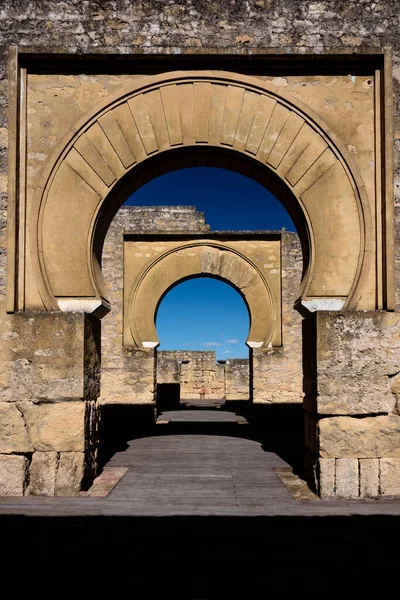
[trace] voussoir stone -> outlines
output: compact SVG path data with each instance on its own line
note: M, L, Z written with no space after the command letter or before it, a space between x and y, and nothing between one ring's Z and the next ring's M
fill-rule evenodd
M31 403L18 403L18 407L23 414L27 425L34 448L40 451L65 451L69 452L76 451L84 451L85 447L85 424L86 402L70 402L58 403L35 404Z
M360 418L346 417L334 417L321 419L318 424L320 456L326 458L369 458L390 457L400 457L400 416L396 415L381 416Z
M34 449L31 442L21 413L14 403L0 403L0 453L5 454L30 452Z

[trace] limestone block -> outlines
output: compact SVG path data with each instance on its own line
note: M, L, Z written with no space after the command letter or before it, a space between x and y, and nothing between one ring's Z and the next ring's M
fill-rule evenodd
M25 456L9 455L0 455L0 496L24 496L28 466L28 461Z
M365 498L373 498L379 495L379 459L360 459L359 463L360 473L360 497Z
M30 441L29 437L22 414L15 405L14 403L0 403L0 452L5 454L17 452L18 453L30 452L34 449Z
M59 465L55 485L55 496L74 496L78 494L81 488L85 467L85 454L82 452L61 452L60 454Z
M32 457L30 472L30 477L29 494L39 496L54 496L56 476L58 464L58 456L57 452L35 452Z
M336 496L349 499L358 498L359 494L359 469L358 460L354 458L344 458L336 460Z
M13 397L23 401L38 399L54 400L59 398L76 397L83 397L83 342L84 328L82 315L65 315L61 313L39 314L34 315L22 313L13 316L12 324L15 351L6 357L10 362L10 381L8 389L2 390L2 394L6 400L8 392Z
M274 403L301 403L303 398L302 387L302 378L301 355L297 347L296 354L288 351L286 347L281 348L258 349L254 348L252 352L253 360L253 398L255 403L269 402Z
M45 404L19 403L17 404L25 419L34 448L40 451L83 451L86 445L85 438L85 424L86 402L65 402L63 403L51 403Z
M400 496L400 458L380 458L380 478L381 494L385 496Z
M315 380L317 386L316 393L318 414L334 414L338 415L390 413L395 409L395 399L390 386L390 376L398 371L400 362L400 347L398 340L400 333L400 318L396 313L372 312L320 313L315 318L315 330L317 351Z
M335 459L319 459L319 493L322 498L331 498L335 496Z
M321 418L317 426L318 432L319 452L321 457L328 458L378 458L383 456L388 457L400 457L400 416L396 415L381 416L360 418L346 417Z

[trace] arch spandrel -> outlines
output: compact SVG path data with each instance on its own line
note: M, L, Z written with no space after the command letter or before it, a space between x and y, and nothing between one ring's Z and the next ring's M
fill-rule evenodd
M108 202L114 188L124 175L153 156L177 148L204 146L234 150L271 170L284 184L299 206L307 236L310 259L302 285L301 294L304 299L335 298L348 307L356 308L371 255L365 251L365 239L373 239L369 206L362 184L346 152L324 124L300 103L254 78L222 73L175 74L142 79L141 84L96 110L92 117L77 124L75 136L64 146L37 198L37 219L32 232L32 253L36 261L35 276L47 308L57 308L69 298L102 299L100 259L93 246L99 210Z
M266 257L275 254L273 274L269 276L262 270L262 266L253 260L246 242L220 243L208 240L166 243L163 252L155 258L152 254L152 242L146 243L148 259L142 253L136 242L125 242L124 255L124 344L128 346L140 347L156 347L159 343L155 323L155 319L159 304L167 292L179 283L187 279L200 276L208 276L217 278L230 284L241 294L249 310L250 322L249 334L246 342L249 347L265 347L269 345L279 346L281 342L280 271L279 242L261 242L260 250ZM160 242L154 242L154 246L159 246Z

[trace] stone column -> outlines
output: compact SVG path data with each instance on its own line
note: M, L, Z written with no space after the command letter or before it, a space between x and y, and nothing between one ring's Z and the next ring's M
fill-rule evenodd
M0 359L3 375L0 385L0 495L76 495L83 486L90 484L96 473L97 431L97 398L99 394L100 364L100 321L82 313L20 313L7 318L9 337L3 346Z
M324 498L362 498L400 495L400 413L399 409L400 335L400 319L398 313L377 312L315 312L303 320L303 355L306 456L306 471L309 484Z

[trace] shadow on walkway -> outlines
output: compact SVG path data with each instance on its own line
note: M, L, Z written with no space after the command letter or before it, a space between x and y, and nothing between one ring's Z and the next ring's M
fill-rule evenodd
M230 402L214 412L222 417L220 421L201 421L201 410L197 411L199 421L181 422L172 420L163 426L157 425L153 407L149 406L140 406L108 405L103 407L100 425L100 442L99 461L101 467L108 463L112 456L127 449L128 442L136 439L158 435L187 434L218 435L248 439L260 443L264 451L275 453L292 468L295 473L302 476L304 465L304 441L303 410L302 405L279 404L271 405L250 405L246 402ZM228 419L224 422L223 415L229 412L245 418L248 424L239 424Z

